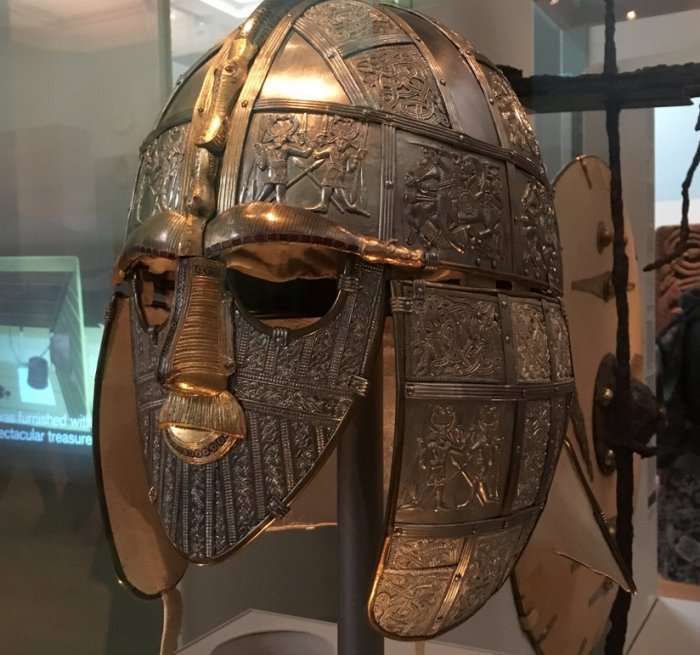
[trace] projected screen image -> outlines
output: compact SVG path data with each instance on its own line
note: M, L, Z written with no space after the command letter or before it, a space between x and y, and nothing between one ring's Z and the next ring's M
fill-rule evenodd
M90 454L92 442L91 430L93 382L102 328L84 326L79 264L76 257L0 257L0 446L14 444L19 448L49 447Z

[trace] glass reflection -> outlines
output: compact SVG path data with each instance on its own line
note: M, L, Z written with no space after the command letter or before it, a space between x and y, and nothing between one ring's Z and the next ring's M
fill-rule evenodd
M0 581L1 644L3 652L99 655L103 653L156 652L160 628L159 608L134 599L118 585L100 520L91 455L91 437L93 381L115 249L121 240L142 137L148 132L160 106L156 4L113 0L97 3L79 0L73 2L0 0L0 191L3 232L0 241L0 521L2 525Z

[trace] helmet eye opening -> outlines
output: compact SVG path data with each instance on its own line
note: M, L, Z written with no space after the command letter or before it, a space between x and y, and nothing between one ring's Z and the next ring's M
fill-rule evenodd
M297 279L275 282L247 274L235 269L228 269L226 283L234 298L238 309L247 315L248 319L259 323L268 328L283 327L294 330L301 329L307 330L324 317L331 313L339 297L338 282L337 278Z
M144 264L138 264L134 271L135 295L140 319L145 328L159 328L168 321L173 307L175 292L175 271L173 267L156 273Z

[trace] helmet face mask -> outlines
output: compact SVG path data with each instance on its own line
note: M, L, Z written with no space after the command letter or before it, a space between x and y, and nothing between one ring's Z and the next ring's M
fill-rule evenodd
M456 35L410 11L373 7L355 0L290 2L274 20L268 2L210 59L204 83L196 73L182 84L179 95L192 94L193 79L202 86L189 125L168 124L168 108L144 152L119 271L131 283L131 342L138 417L151 502L159 514L168 542L188 561L208 564L233 553L286 513L290 503L327 458L361 398L371 392L369 377L381 342L387 308L393 317L397 380L394 458L384 542L368 607L371 622L391 638L422 639L444 632L470 616L501 586L523 549L541 511L559 453L573 381L566 323L558 298L561 276L556 219L536 143L519 104L499 72Z

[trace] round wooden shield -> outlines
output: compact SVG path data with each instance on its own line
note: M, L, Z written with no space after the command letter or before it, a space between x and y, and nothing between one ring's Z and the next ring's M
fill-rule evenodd
M612 225L610 205L610 171L603 161L595 157L578 157L562 171L555 181L555 205L559 223L564 262L564 305L569 320L576 385L576 390L567 436L580 463L587 481L610 524L614 529L616 513L616 473L605 473L605 451L599 463L593 436L593 410L596 380L601 362L616 349L617 316L612 281ZM557 655L564 653L587 655L593 650L603 633L617 589L611 580L565 558L536 548L527 548L513 573L513 586L522 626L538 654ZM628 295L630 306L630 329L633 376L642 377L642 327L638 269L631 226L626 218L625 229L630 269Z

